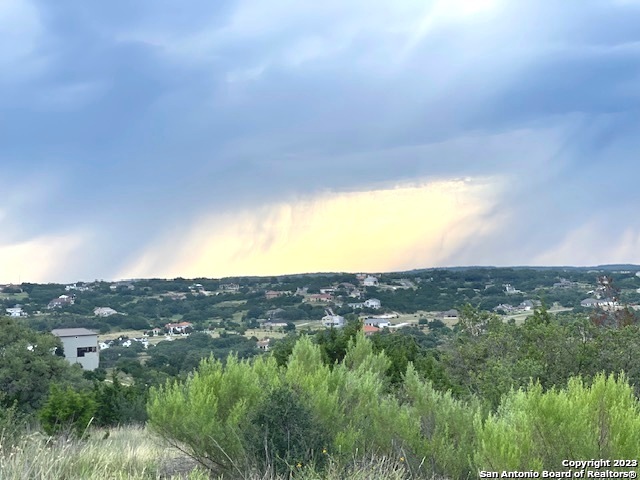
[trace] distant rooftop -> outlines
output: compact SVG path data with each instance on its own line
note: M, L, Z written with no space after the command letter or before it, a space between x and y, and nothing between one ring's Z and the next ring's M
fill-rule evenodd
M51 331L52 334L59 337L64 337L85 336L93 336L98 334L93 331L89 330L85 328L64 328L62 329L55 329Z

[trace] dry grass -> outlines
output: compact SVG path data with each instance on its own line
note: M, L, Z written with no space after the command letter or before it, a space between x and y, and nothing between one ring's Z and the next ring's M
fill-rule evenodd
M23 436L17 444L0 448L0 471L2 480L56 480L149 479L172 478L161 474L175 459L175 453L142 428L127 427L117 429L93 431L88 439L83 441L47 437L37 432ZM203 473L196 470L191 472L189 477L174 476L173 478L207 478ZM194 469L192 464L188 470Z
M211 477L209 473L198 468L197 463L164 443L144 428L124 427L109 430L97 429L91 432L88 439L82 441L47 437L37 432L23 435L16 445L10 446L0 435L0 479L7 480L202 480L213 478L223 479L232 477ZM398 480L423 478L433 480L433 477L422 472L411 472L408 466L400 460L374 456L367 458L354 459L346 465L330 460L327 468L320 472L312 466L294 466L293 476L276 475L272 472L250 472L242 476L242 480L286 480L292 478L303 480L340 480L344 479L363 480L375 479L384 480Z

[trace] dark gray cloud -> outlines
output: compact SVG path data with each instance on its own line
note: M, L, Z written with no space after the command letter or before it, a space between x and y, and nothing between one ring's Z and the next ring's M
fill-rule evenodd
M383 184L472 176L504 176L511 180L493 214L507 219L509 234L501 230L464 247L465 263L495 263L506 249L534 256L583 224L585 218L620 218L638 198L632 182L639 172L636 160L640 98L637 82L640 65L639 3L595 0L580 2L496 2L496 10L462 18L424 3L371 7L370 2L332 2L307 8L292 2L192 2L188 8L174 1L89 3L80 1L34 2L11 0L11 16L17 23L0 50L0 66L10 66L0 83L0 175L9 179L43 176L47 199L7 201L5 221L14 225L0 235L0 243L21 242L45 233L61 233L80 228L93 232L94 241L78 254L77 274L109 276L140 254L153 239L173 228L181 229L200 214L329 190L364 190ZM601 197L618 199L613 207Z

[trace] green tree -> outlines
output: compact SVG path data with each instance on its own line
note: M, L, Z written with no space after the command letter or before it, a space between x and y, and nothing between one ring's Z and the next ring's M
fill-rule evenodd
M82 368L78 365L72 366L63 358L52 353L57 349L61 349L62 345L59 339L50 334L43 334L34 331L10 318L0 318L0 329L3 333L0 337L0 407L9 407L15 404L19 410L25 413L33 413L41 407L49 393L50 387L52 383L83 385L90 383L82 378Z
M67 433L79 437L83 436L91 423L94 414L96 410L96 403L90 391L80 392L76 391L69 387L64 388L57 385L53 384L48 398L43 407L39 412L39 416L43 429L50 435L61 433Z

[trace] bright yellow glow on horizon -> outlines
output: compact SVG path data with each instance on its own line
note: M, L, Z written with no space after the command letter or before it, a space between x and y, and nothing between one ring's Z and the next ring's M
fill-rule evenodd
M122 278L159 277L215 277L337 271L390 271L438 265L448 260L451 254L474 234L487 228L486 219L481 218L495 197L494 184L458 180L435 182L424 185L364 192L327 194L293 203L278 203L251 210L199 219L191 229L164 240L118 276Z
M5 283L18 283L22 281L33 282L50 281L55 274L65 270L65 264L69 261L72 254L82 243L81 235L71 234L70 235L41 237L18 244L0 245L0 265L2 266L0 282Z

